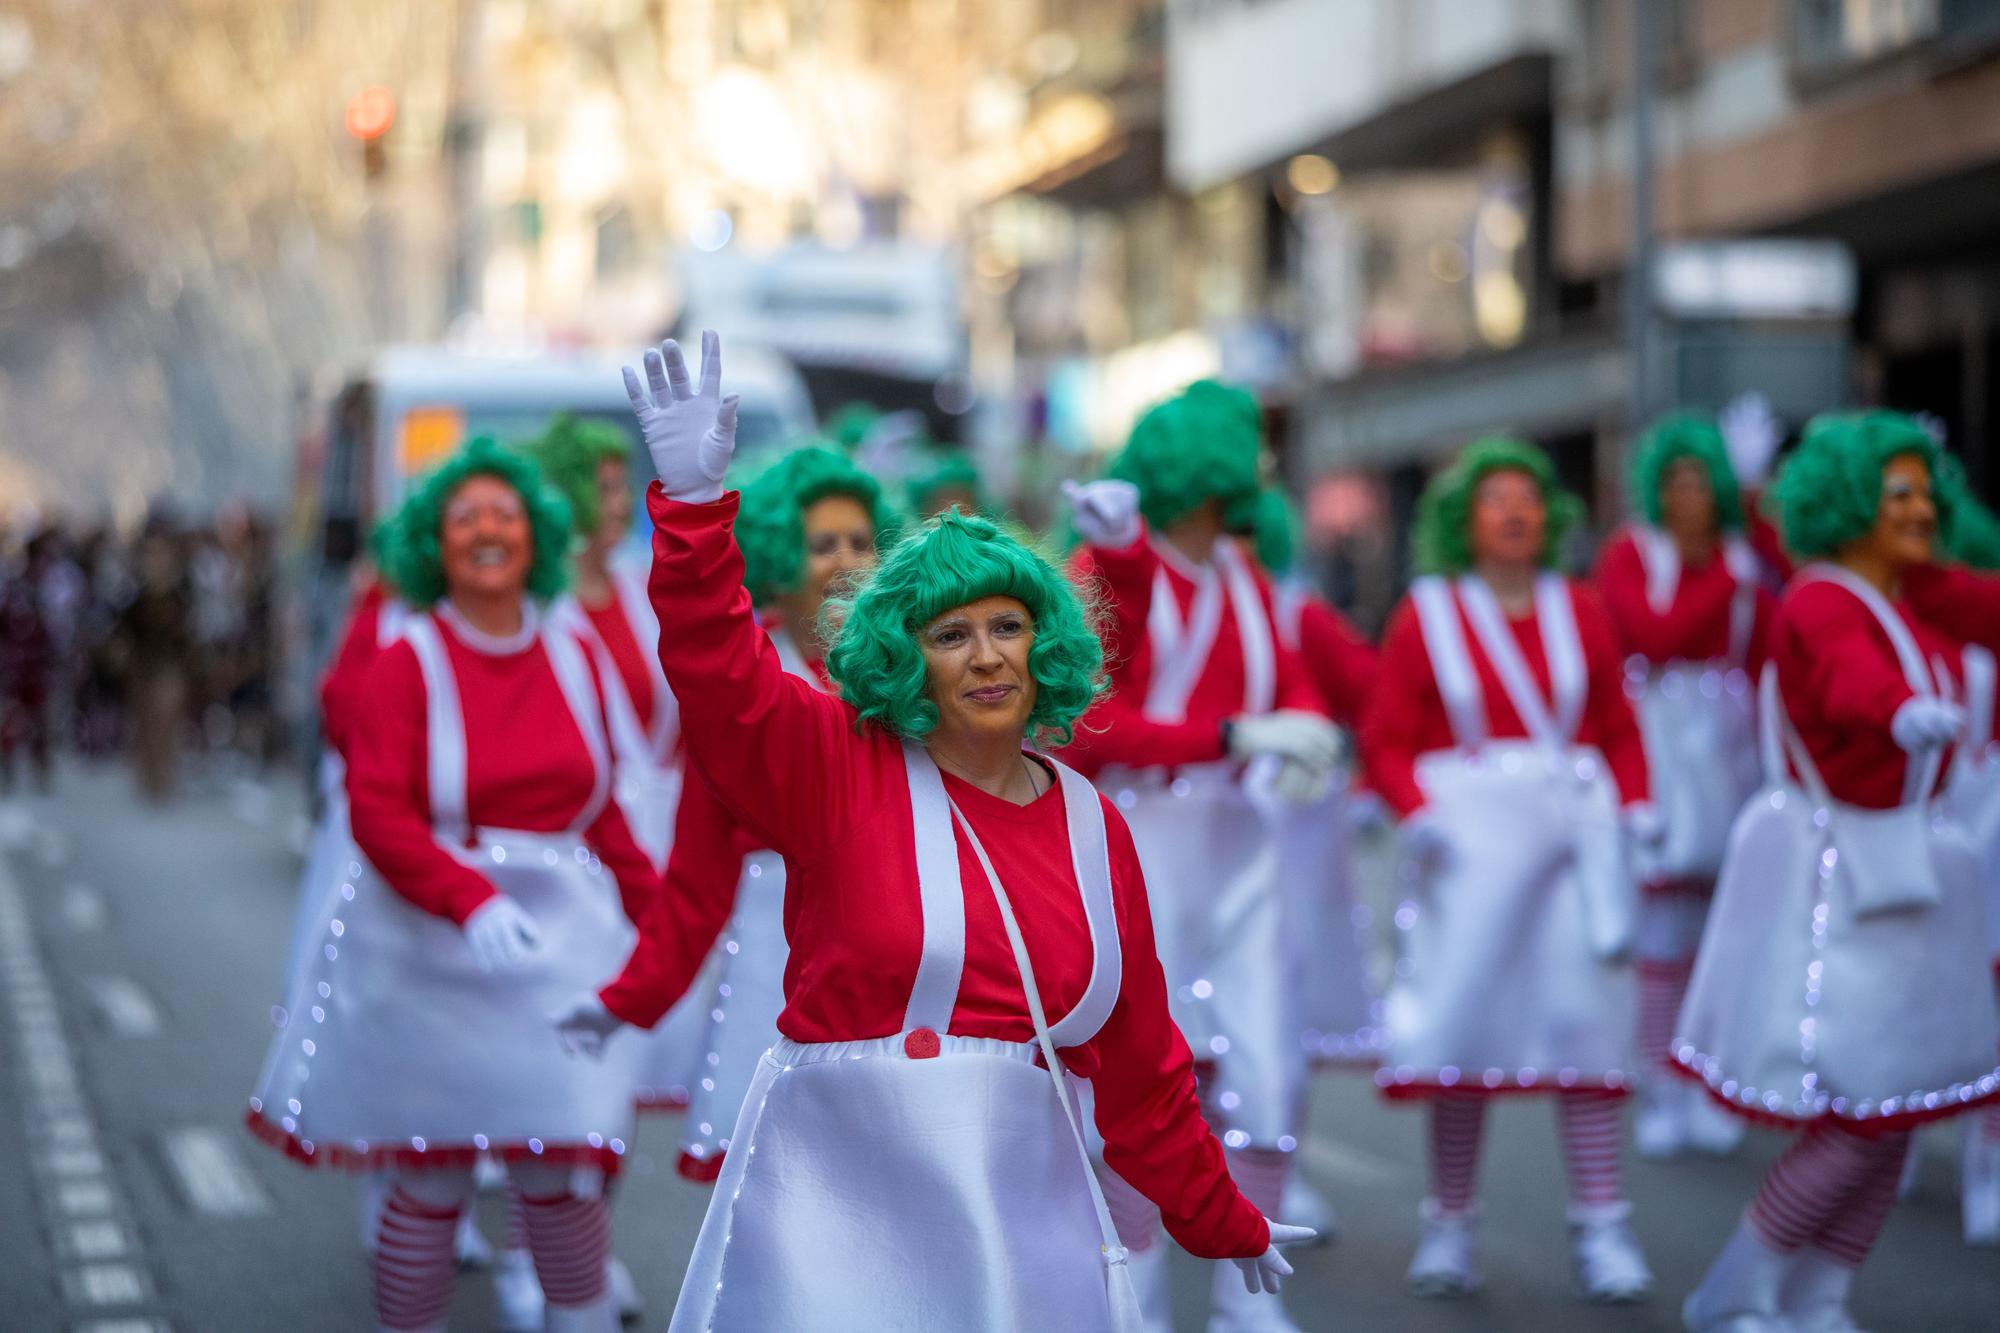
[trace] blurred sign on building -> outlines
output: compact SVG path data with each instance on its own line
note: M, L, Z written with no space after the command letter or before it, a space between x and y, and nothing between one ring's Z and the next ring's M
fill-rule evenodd
M1661 312L1680 318L1844 319L1854 312L1857 292L1857 269L1850 250L1837 241L1763 239L1684 242L1663 247L1656 260L1654 295Z

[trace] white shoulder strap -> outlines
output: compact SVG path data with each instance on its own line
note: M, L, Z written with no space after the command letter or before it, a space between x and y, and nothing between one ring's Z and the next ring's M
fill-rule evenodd
M455 676L435 620L429 615L411 615L403 626L403 634L417 655L426 693L427 780L433 827L447 839L461 839L467 831L467 768L465 726Z
M781 626L774 626L766 631L786 672L805 681L821 692L826 692L826 687L820 676L809 667L789 633Z
M1148 633L1152 651L1152 673L1142 714L1153 721L1176 722L1184 719L1186 706L1207 662L1220 627L1223 591L1218 577L1212 569L1193 570L1196 592L1186 624L1182 622L1164 551L1153 581L1148 620Z
M1301 649L1303 610L1309 594L1308 584L1301 577L1289 577L1276 584L1274 590L1275 628L1281 643L1295 651Z
M1092 973L1085 991L1074 1007L1051 1030L1051 1038L1061 1049L1081 1045L1096 1035L1114 1008L1122 983L1122 950L1115 913L1106 827L1101 798L1093 785L1069 766L1050 759L1062 788L1073 867L1079 887L1093 945Z
M398 598L386 596L378 609L377 638L377 647L385 647L401 638L411 614L407 605Z
M1235 619L1243 652L1244 670L1244 710L1256 716L1271 711L1275 701L1276 651L1274 633L1257 578L1232 538L1223 538L1214 545L1214 560L1221 573Z
M1731 600L1727 660L1733 666L1740 668L1747 662L1755 625L1757 598L1762 579L1762 564L1753 547L1740 533L1729 533L1723 540L1723 558L1735 582Z
M1831 582L1849 591L1867 608L1887 635L1909 686L1918 697L1940 697L1940 685L1911 630L1880 591L1849 570L1828 562L1818 562L1799 572L1799 579ZM1941 749L1933 748L1905 763L1904 804L1925 800L1933 788L1945 754Z
M1477 574L1465 574L1457 582L1458 593L1475 636L1530 738L1540 745L1555 746L1566 744L1568 739L1534 677L1490 587ZM1543 635L1545 651L1549 648L1548 627L1539 623L1545 599L1542 580L1538 580L1535 588L1538 628ZM1550 665L1553 682L1555 664L1552 656Z
M1636 523L1629 529L1646 576L1646 593L1648 604L1654 613L1664 615L1671 607L1677 593L1681 571L1681 564L1678 546L1668 534L1657 526L1649 523Z
M658 658L659 625L653 612L642 578L632 570L616 569L610 575L619 608L641 649L652 685L653 719L648 736L654 756L663 760L673 748L679 733L679 712L677 700L666 680Z
M1976 756L1994 739L1994 723L1996 676L2000 674L1994 653L1980 645L1966 645L1962 656L1967 722L1966 738L1961 748L1961 755Z
M586 828L597 818L611 792L612 766L600 705L601 696L593 681L575 630L562 622L567 618L551 615L545 623L540 636L551 667L593 764L593 787L589 797L571 824L572 831ZM608 684L609 691L616 692L615 675Z
M1409 594L1415 608L1433 673L1458 745L1463 748L1477 748L1487 737L1484 694L1463 631L1451 584L1440 576L1424 576L1412 583Z
M922 918L922 953L903 1021L904 1033L925 1027L943 1035L948 1029L964 969L965 915L957 845L952 832L951 806L939 770L922 746L906 741L903 747L910 796Z
M1560 737L1566 742L1574 739L1580 726L1589 688L1588 667L1575 614L1574 592L1568 579L1551 571L1540 575L1535 588L1538 624L1551 677L1556 723Z

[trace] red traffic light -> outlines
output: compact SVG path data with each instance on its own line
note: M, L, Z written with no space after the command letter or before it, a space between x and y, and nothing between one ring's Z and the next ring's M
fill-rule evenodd
M392 127L395 116L395 97L388 88L378 85L370 85L359 90L349 99L344 116L345 128L352 137L367 142L379 139Z

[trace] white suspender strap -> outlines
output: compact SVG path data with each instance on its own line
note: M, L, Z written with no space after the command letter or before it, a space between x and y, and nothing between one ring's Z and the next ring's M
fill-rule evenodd
M820 676L809 667L788 632L780 626L766 631L786 672L805 681L821 692L826 692L826 687Z
M1818 580L1837 584L1853 594L1867 608L1887 635L1909 686L1920 697L1939 697L1939 686L1911 630L1880 591L1850 571L1838 565L1821 562L1809 566L1797 576L1802 580ZM1942 748L1934 747L1926 751L1921 762L1906 762L1903 804L1925 800L1934 787L1944 754Z
M1288 577L1276 584L1274 590L1275 630L1281 643L1288 648L1297 651L1302 647L1302 625L1303 611L1308 595L1308 585L1302 577Z
M942 1034L947 1031L961 981L965 944L965 914L957 845L952 833L951 806L937 766L920 746L906 741L903 748L910 796L922 919L922 947L917 973L906 1008L903 1032L925 1027Z
M613 570L611 579L616 601L645 659L653 697L653 720L647 736L655 761L664 761L670 753L678 736L679 726L678 702L665 679L658 657L659 625L653 613L642 581L631 571Z
M464 723L455 677L435 621L428 615L412 615L405 624L403 633L417 655L426 693L427 780L433 828L446 840L461 841L467 832L467 765Z
M1634 524L1630 531L1645 574L1647 603L1655 614L1664 615L1669 611L1677 594L1681 571L1681 564L1678 546L1668 534L1654 524Z
M1733 533L1723 539L1723 558L1735 582L1735 588L1731 598L1727 660L1732 667L1741 668L1748 661L1757 608L1757 596L1761 586L1762 574L1761 562L1754 549L1742 535Z
M1962 664L1965 687L1965 703L1967 718L1966 738L1961 750L1962 755L1975 758L1994 738L1994 711L1997 668L1995 654L1980 645L1967 645L1963 651Z
M1487 736L1483 691L1460 622L1456 600L1449 581L1437 576L1425 576L1413 582L1410 592L1436 683L1458 746L1467 750L1482 745Z
M1214 545L1214 562L1221 573L1234 614L1243 653L1245 683L1244 711L1256 716L1271 711L1275 701L1276 654L1274 632L1257 579L1232 538L1223 538Z
M1083 1044L1096 1035L1114 1008L1122 983L1122 949L1117 925L1102 799L1089 781L1061 762L1050 759L1062 788L1073 868L1079 887L1093 945L1092 971L1086 990L1071 1011L1055 1024L1050 1034L1057 1047L1068 1048Z
M578 639L572 631L559 623L545 623L540 637L552 669L593 763L592 793L571 824L572 832L588 827L600 814L611 791L612 767L600 704L600 692L594 685ZM616 692L615 676L606 682L608 692ZM608 670L608 664L600 663L600 671ZM550 622L562 619L551 615Z
M1589 687L1587 663L1576 618L1572 589L1567 578L1549 571L1538 577L1535 590L1538 624L1550 673L1558 732L1565 743L1574 739L1580 727Z
M376 639L378 647L387 647L402 636L411 616L409 609L399 598L385 597L379 608Z
M1467 574L1458 581L1459 595L1475 635L1531 739L1545 746L1564 747L1570 739L1561 711L1552 713L1489 586L1478 575ZM1551 640L1551 628L1560 642L1566 626L1550 626L1542 621L1543 614L1560 614L1559 599L1567 599L1566 589L1557 588L1555 597L1550 596L1544 579L1538 578L1535 588L1537 618L1558 699L1557 710L1563 710L1568 675L1579 674L1578 669L1558 662L1561 652ZM1568 632L1574 633L1573 620L1566 619ZM1572 650L1580 663L1580 648Z
M1224 592L1219 574L1213 566L1193 567L1161 542L1154 543L1162 565L1154 575L1147 628L1154 660L1143 715L1158 723L1183 721L1187 703L1207 662L1219 630ZM1194 581L1196 590L1186 625L1182 623L1167 564L1183 565L1185 574Z

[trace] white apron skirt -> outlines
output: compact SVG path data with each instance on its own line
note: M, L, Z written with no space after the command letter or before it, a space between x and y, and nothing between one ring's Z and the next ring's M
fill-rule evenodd
M359 1169L384 1165L461 1164L482 1150L513 1158L593 1161L612 1167L630 1135L636 1045L610 1044L603 1061L573 1061L553 1038L547 1015L616 972L633 946L634 932L622 913L617 888L576 836L480 830L476 846L464 852L489 880L535 918L543 943L521 972L497 975L481 972L458 925L409 904L368 867L339 888L339 902L302 973L287 1023L276 1036L249 1108L252 1131L302 1160Z
M670 1328L674 1331L870 1330L885 1333L1107 1331L1111 1317L1089 1182L1047 1071L1036 1065L1033 1045L943 1035L936 1058L910 1059L899 1036L867 1041L805 1045L782 1039L761 1059L698 1239Z
M1347 793L1337 790L1321 801L1305 807L1280 801L1269 807L1279 838L1280 872L1288 898L1289 938L1286 953L1304 1050L1309 1060L1376 1065L1383 1045L1383 1010L1368 980L1366 917L1358 916L1347 837Z
M1636 987L1620 941L1629 943L1636 892L1624 861L1615 790L1599 753L1584 746L1561 752L1527 742L1493 742L1475 754L1441 750L1421 757L1416 770L1428 807L1452 849L1447 865L1430 882L1417 884L1397 913L1403 951L1387 1006L1388 1044L1378 1082L1390 1092L1449 1086L1548 1090L1628 1086L1636 1015Z
M746 857L731 920L717 947L718 963L712 1003L700 1013L699 1054L694 1065L680 1164L681 1174L697 1180L714 1180L763 1054L778 1038L777 1021L784 1007L783 978L789 955L783 920L785 873L783 858L774 852L758 851Z
M1199 1062L1212 1062L1216 1070L1205 1100L1217 1110L1230 1146L1274 1147L1295 1133L1303 1099L1306 1070L1293 974L1284 964L1295 944L1283 879L1286 869L1270 810L1279 802L1258 799L1234 764L1182 767L1170 781L1152 773L1107 772L1102 782L1127 820L1144 871L1172 1013Z
M328 749L322 756L318 774L321 803L321 814L314 828L300 876L297 901L279 994L287 1011L295 1006L298 984L309 955L317 952L330 915L340 905L339 886L360 873L360 854L353 840L344 780L344 764L336 753Z
M1640 879L1649 886L1707 885L1720 871L1732 823L1745 802L1760 786L1753 708L1754 691L1747 676L1720 663L1673 663L1646 674L1635 704L1647 755L1653 801L1663 823L1664 836L1657 848L1640 850L1637 856Z

